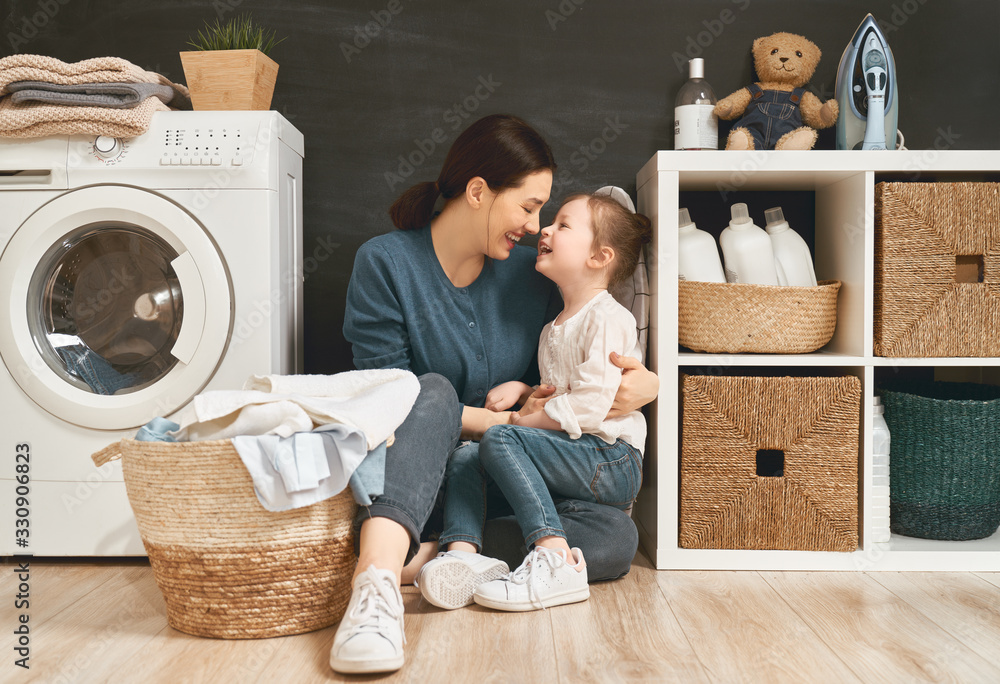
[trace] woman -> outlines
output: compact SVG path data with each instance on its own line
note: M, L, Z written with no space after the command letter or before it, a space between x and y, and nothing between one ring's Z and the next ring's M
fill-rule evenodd
M535 130L514 116L491 115L474 122L452 145L436 183L421 183L404 192L389 211L398 231L371 239L359 249L348 290L344 335L351 342L357 368L408 368L420 378L421 394L386 454L385 493L358 514L358 563L351 600L331 649L331 667L339 672L376 672L396 670L403 665L401 580L409 580L433 552L434 544L420 546L420 536L434 506L448 457L461 439L477 439L490 425L507 422L509 413L482 409L488 390L509 379L537 383L536 349L541 329L562 307L555 285L534 270L536 251L516 245L524 235L539 233L539 210L549 199L555 162L549 147ZM567 537L587 555L592 579L609 579L626 574L637 547L637 532L628 515L615 508L577 501L563 501L557 508ZM655 398L657 378L633 359L611 359L626 371L612 413L634 410ZM513 562L526 555L517 522L509 517L491 521L484 532L484 555ZM541 391L520 413L538 410L545 400ZM433 215L439 196L445 202L440 214Z

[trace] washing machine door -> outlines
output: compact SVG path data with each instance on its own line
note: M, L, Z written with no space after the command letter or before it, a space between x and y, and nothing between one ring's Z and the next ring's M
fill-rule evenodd
M134 187L98 185L67 192L39 208L18 228L0 257L0 355L15 381L36 404L60 419L92 429L127 429L141 426L153 417L168 415L185 404L209 382L225 352L233 325L232 289L225 263L209 234L189 212L161 195Z

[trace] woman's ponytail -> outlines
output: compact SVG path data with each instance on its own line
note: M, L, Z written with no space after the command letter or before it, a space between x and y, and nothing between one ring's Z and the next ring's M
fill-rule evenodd
M437 198L440 193L436 182L423 182L411 187L402 194L392 205L389 212L393 223L399 230L414 230L427 225L430 221Z

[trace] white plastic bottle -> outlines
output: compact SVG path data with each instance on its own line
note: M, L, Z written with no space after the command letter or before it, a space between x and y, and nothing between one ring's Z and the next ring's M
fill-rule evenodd
M689 79L678 92L675 102L674 118L675 150L718 150L718 119L714 113L714 109L717 99L712 87L704 80L704 61L701 57L689 60Z
M719 241L722 249L727 282L766 285L778 285L777 275L771 241L767 233L751 221L746 204L739 203L732 206L729 226L723 230Z
M884 417L884 408L879 397L875 395L873 403L873 472L872 487L870 492L871 512L870 528L873 542L881 543L890 542L890 492L889 471L890 449L890 433Z
M812 259L808 246L802 237L792 229L784 218L781 207L774 207L765 211L766 231L770 238L774 255L779 285L815 287L817 283Z
M680 280L725 283L726 279L715 239L708 232L698 229L690 218L688 209L680 208L678 215L678 271Z

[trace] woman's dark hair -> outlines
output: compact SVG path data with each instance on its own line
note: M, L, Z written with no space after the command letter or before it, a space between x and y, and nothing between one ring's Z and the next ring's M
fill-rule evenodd
M630 277L636 269L643 246L652 240L652 228L650 219L644 215L632 212L610 196L581 193L569 196L563 201L563 205L577 199L587 199L590 212L595 248L610 246L615 252L615 257L608 269L608 286L612 287Z
M494 193L519 186L527 175L543 169L555 170L556 164L551 149L538 132L521 119L510 115L495 114L479 119L462 132L450 148L437 181L420 183L409 188L394 202L389 212L395 226L405 231L426 226L432 217L434 207L439 194L447 201L464 193L470 179L481 176Z

